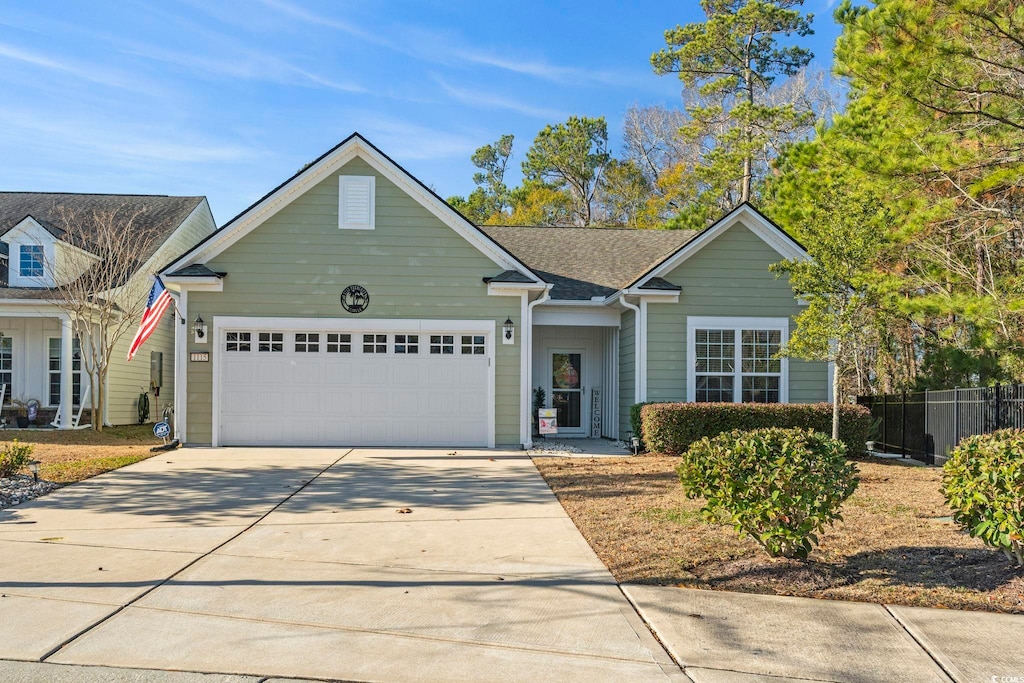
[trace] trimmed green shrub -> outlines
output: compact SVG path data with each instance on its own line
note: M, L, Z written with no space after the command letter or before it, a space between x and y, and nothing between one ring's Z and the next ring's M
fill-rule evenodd
M632 405L630 408L630 422L633 436L641 437L641 448L644 447L642 435L642 429L641 414L642 408L650 403L638 403Z
M701 511L707 521L715 521L725 514L738 533L750 535L770 556L805 559L818 539L816 534L827 524L841 518L839 508L858 486L855 465L846 462L846 448L842 442L812 430L769 428L745 432L737 430L695 442L684 454L676 470L688 498L705 498L706 502Z
M942 487L947 503L953 509L953 519L971 535L1000 550L1018 566L1024 566L1024 430L1000 430L991 434L966 437L952 453L944 466Z
M832 405L827 403L809 404L745 404L723 403L655 403L644 405L641 411L642 439L650 451L671 454L680 454L700 439L735 430L749 430L773 427L802 429L831 434L832 424ZM864 454L872 423L870 412L865 406L842 404L840 408L840 423L839 440L845 444L848 454Z
M31 455L34 447L30 444L20 444L16 438L9 443L0 448L0 478L7 478L12 476L29 463L31 459Z

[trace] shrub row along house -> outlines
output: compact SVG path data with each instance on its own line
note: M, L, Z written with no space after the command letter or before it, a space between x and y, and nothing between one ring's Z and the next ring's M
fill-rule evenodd
M749 205L742 205L702 232L488 226L475 226L360 135L353 134L230 221L152 269L176 298L180 324L175 325L174 386L178 437L192 445L342 445L495 447L531 444L534 391L544 389L547 405L558 410L559 435L626 438L632 404L645 401L815 402L829 400L828 366L775 356L786 343L800 306L787 282L768 271L771 263L808 257L801 246Z

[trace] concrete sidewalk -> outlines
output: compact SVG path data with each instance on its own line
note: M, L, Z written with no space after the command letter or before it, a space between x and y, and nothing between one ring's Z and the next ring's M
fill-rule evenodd
M695 683L815 681L846 683L874 683L880 681L955 681L959 682L1024 681L1024 616L925 608L889 607L875 604L647 586L627 585L622 589L664 645Z
M527 456L521 453L302 449L189 449L156 457L0 513L0 659L45 662L20 677L106 671L133 681L131 670L195 672L274 678L375 681L685 681L563 510ZM0 668L0 679L14 679L14 672ZM91 667L85 670L56 668L57 664Z

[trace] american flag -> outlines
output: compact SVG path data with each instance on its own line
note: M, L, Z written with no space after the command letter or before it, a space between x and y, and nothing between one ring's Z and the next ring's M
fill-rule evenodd
M132 342L127 355L127 361L132 360L138 350L155 330L164 311L171 305L172 301L170 294L164 287L160 278L156 277L148 299L146 308L143 314L139 328Z

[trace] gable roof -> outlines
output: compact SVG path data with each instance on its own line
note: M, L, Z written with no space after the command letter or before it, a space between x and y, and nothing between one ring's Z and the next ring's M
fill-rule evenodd
M643 230L631 229L508 226L480 226L482 230L521 259L547 282L553 284L551 298L558 300L589 300L594 297L607 297L625 287L697 235L696 231L676 230Z
M673 270L687 259L734 225L741 221L749 229L784 259L798 260L809 259L809 255L802 245L777 224L772 221L749 202L744 202L728 212L718 220L705 229L697 233L688 241L680 246L660 262L655 264L623 288L656 288L652 283Z
M34 192L0 192L0 239L14 227L29 217L57 239L70 243L65 231L59 227L62 209L72 213L83 222L84 234L88 237L88 231L96 225L89 220L97 212L116 212L129 215L142 211L135 220L135 227L140 231L153 231L156 236L149 253L142 254L141 263L148 259L197 207L205 198L197 196L94 194ZM91 252L88 243L73 245Z
M437 194L358 133L355 132L290 177L197 244L186 253L160 269L161 274L211 259L302 194L307 187L321 181L353 158L357 156L409 194L429 211L463 237L496 264L505 269L520 272L534 283L540 279L519 259L466 218Z

